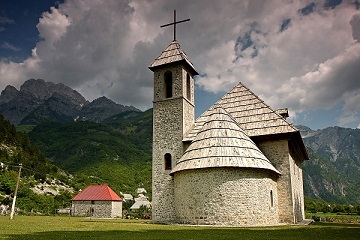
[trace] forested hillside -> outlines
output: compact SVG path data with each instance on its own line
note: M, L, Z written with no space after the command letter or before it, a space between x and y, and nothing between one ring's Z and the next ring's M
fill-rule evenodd
M49 162L45 156L35 145L31 144L27 135L17 132L15 126L8 121L4 120L3 116L0 114L0 160L1 164L0 173L0 200L1 204L8 205L12 204L12 197L14 192L20 162L22 165L21 180L19 185L18 196L16 205L22 213L40 212L45 213L53 213L57 208L64 207L73 194L72 188L66 185L72 183L69 179L68 175L57 167ZM32 189L42 185L52 186L52 193L36 194ZM57 191L55 185L55 181L58 185L62 185L61 191Z
M47 123L41 124L35 127L30 134L33 143L37 145L53 163L72 174L90 176L96 182L108 183L116 192L132 192L135 188L144 187L151 193L151 152L152 130L152 110L143 113L130 111L113 116L105 120L103 124L86 121L81 121L61 124L59 123Z
M25 134L17 132L15 126L8 121L4 119L2 115L0 115L0 161L7 166L7 169L10 170L17 168L18 164L21 163L30 171L24 171L23 176L33 176L37 179L46 179L46 173L56 173L58 170L56 166L49 163L45 156L39 149L39 148L30 143L29 137Z

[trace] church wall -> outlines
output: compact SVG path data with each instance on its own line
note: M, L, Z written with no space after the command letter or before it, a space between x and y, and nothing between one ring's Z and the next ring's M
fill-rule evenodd
M170 153L172 158L172 169L183 154L183 146L182 141L185 130L185 128L193 124L194 118L194 107L190 102L183 98L184 84L184 79L186 79L186 72L181 65L171 65L157 70L154 74L154 92L153 115L153 152L152 179L153 183L152 188L153 192L152 199L152 218L154 222L165 222L163 223L173 222L175 218L173 187L173 178L169 175L172 170L166 170L164 157L166 153ZM166 71L171 71L173 76L173 96L170 98L164 98L165 94L164 82L164 75ZM193 99L193 90L192 97Z
M293 200L293 192L292 188L293 172L290 170L294 168L294 163L290 156L288 144L288 140L276 140L263 142L257 144L259 148L281 174L278 180L277 185L279 212L279 222L284 223L295 223L294 209Z
M118 215L119 212L115 213L112 212L113 209L112 205L113 205L112 201L73 201L72 204L72 215L75 216L90 216L96 218L102 218L121 217L122 215L122 209L120 210L120 214ZM122 208L122 203L120 202L114 202L115 205L120 205Z
M190 91L191 95L190 99L184 98L183 101L183 114L184 112L183 131L184 135L194 124L195 117L194 116L194 80L192 76L190 74ZM187 71L184 69L182 69L182 74L184 79L186 79ZM186 81L183 81L183 91L185 94L186 90Z
M208 168L206 169L188 170L175 173L174 177L176 221L179 223L196 224L225 225L246 225L250 226L269 225L274 225L278 223L277 200L277 190L275 178L269 171L258 169L234 168ZM271 194L273 198L271 201Z
M301 157L292 149L294 148L289 147L290 149L290 155L291 159L293 162L292 175L291 173L292 178L293 188L294 209L295 217L295 223L300 222L305 219L304 200L303 181L302 166L302 162Z
M160 104L154 103L154 120L153 145L152 170L153 174L152 179L153 183L152 188L153 192L152 199L152 204L153 208L152 215L153 222L172 222L174 218L173 181L170 175L171 169L165 171L165 162L164 157L166 153L170 153L172 157L172 168L174 167L177 160L182 154L182 137L179 133L182 124L179 120L179 116L182 112L182 105L177 101L169 100ZM163 121L166 119L166 123Z

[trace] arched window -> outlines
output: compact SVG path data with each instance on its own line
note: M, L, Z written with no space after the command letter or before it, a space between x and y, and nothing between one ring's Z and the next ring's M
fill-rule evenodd
M171 170L172 168L172 162L171 164L172 160L172 157L170 153L166 153L164 156L165 168L165 170Z
M164 75L165 87L165 97L168 98L172 97L173 96L172 85L173 85L172 72L170 71L166 71Z
M191 101L191 90L190 77L189 73L187 73L186 80L186 95L187 99Z
M273 207L274 207L274 201L273 196L273 192L274 191L270 190L270 206Z

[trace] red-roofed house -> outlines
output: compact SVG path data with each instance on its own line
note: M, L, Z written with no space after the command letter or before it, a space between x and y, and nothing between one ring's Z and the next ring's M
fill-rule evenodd
M122 217L122 200L108 185L102 184L104 185L92 185L88 186L82 191L72 198L72 216L88 216L98 218L107 218Z

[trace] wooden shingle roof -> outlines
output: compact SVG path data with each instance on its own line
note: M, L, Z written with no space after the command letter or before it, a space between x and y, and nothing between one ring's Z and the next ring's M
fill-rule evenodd
M175 40L170 43L168 47L166 47L164 51L160 54L160 56L156 58L152 64L150 64L149 69L153 70L158 67L164 65L182 61L189 67L189 69L193 74L194 75L198 75L198 73L195 69L194 65L191 62L188 57L185 53L181 48L180 44Z
M216 104L222 106L236 121L249 137L253 137L257 136L278 134L282 133L299 132L293 125L286 121L286 119L278 113L272 109L262 100L250 90L241 83L240 83L220 99ZM205 122L212 110L212 107L202 114L195 122L193 129L191 129L185 137L183 141L190 141L195 138L199 130Z
M102 185L92 185L88 186L74 197L70 200L75 201L122 201L122 200L108 185L104 184Z
M219 105L215 105L209 110L205 121L202 125L191 144L177 163L171 173L172 174L184 170L205 168L218 167L260 168L261 169L267 169L280 174L279 172L264 155L258 148L254 142L249 138L243 129L239 125L234 118Z

